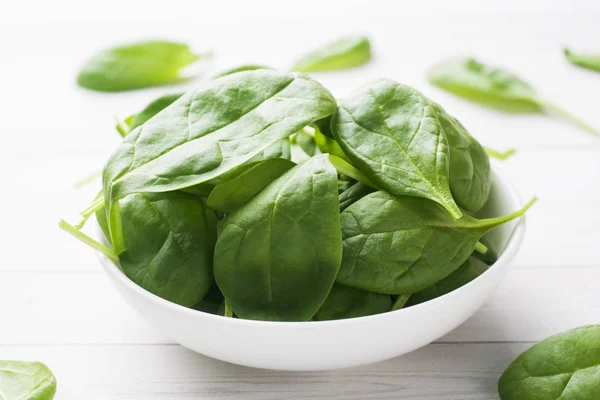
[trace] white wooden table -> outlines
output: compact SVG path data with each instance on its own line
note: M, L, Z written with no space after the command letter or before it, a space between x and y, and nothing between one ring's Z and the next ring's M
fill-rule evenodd
M569 66L561 54L563 45L600 52L599 8L592 0L551 5L539 0L528 2L438 1L409 6L396 3L348 1L336 4L305 0L299 3L262 1L236 4L169 1L156 10L146 10L148 2L135 4L114 1L18 3L0 7L0 153L1 189L0 272L0 359L28 359L44 361L55 372L59 383L57 399L282 399L330 398L335 399L495 399L498 375L519 352L548 335L584 324L600 322L600 264L597 260L600 237L600 141L557 117L537 115L507 115L460 100L427 84L424 69L444 56L467 53L511 68L530 80L543 94L600 128L600 75ZM441 103L487 146L501 150L516 146L518 155L496 167L506 170L525 198L535 193L541 198L529 213L526 240L506 280L489 302L462 326L440 340L413 353L380 364L332 372L287 373L256 370L223 363L187 351L160 334L133 312L110 286L91 251L58 229L59 217L75 221L77 211L85 207L99 188L99 182L79 191L72 188L75 181L100 167L119 139L113 128L112 115L127 116L158 95L175 89L164 88L117 94L94 93L77 88L73 80L79 65L98 48L142 37L165 37L190 41L199 49L213 49L216 55L207 69L207 77L222 68L249 62L285 67L306 50L341 35L356 32L369 34L374 47L375 60L365 68L315 76L338 96L375 77L386 76L418 88Z

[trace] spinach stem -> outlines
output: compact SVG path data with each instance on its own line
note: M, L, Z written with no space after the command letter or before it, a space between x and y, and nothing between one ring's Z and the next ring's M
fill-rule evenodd
M489 250L487 246L486 246L482 243L478 241L475 246L475 251L483 255L485 255L488 251Z
M590 125L578 118L568 112L560 107L552 103L542 99L538 101L543 105L543 106L552 111L560 115L569 121L592 134L597 136L600 135L599 131Z
M93 239L65 221L60 219L59 223L59 227L84 243L96 250L100 252L106 256L114 262L118 264L119 260L118 257L113 250L102 244Z
M233 317L233 311L229 303L225 298L224 312L224 316L229 318Z
M372 188L377 190L381 190L378 186L373 183L370 179L359 170L349 163L341 158L335 155L329 154L329 159L339 174L346 175Z
M100 171L95 171L85 176L74 183L74 188L79 189L85 186L98 179L102 176L102 170L98 170Z
M101 191L100 194L96 198L93 203L80 213L82 220L73 227L79 230L83 228L83 227L92 215L103 208L105 204L104 199Z
M118 132L121 136L123 139L130 131L130 126L118 117L114 115L114 119L116 123L116 128Z
M537 200L537 196L535 196L519 210L507 215L499 217L493 218L488 218L477 221L476 228L484 228L492 229L496 227L514 219L522 216ZM454 225L455 228L461 228L462 226L458 225Z
M402 309L410 298L411 294L403 294L398 296L398 297L392 306L391 311Z
M499 160L503 161L509 158L516 153L516 149L510 149L504 152L500 152L490 148L485 147L484 149L488 156L493 158Z

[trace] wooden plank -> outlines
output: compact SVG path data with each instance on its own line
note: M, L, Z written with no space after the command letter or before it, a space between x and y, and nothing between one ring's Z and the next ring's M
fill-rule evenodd
M65 344L73 343L88 344L137 344L172 343L138 316L124 301L110 285L107 277L100 273L18 273L2 272L0 276L0 314L4 318L0 332L0 344L24 345ZM600 267L568 267L562 268L549 268L543 271L536 268L527 269L515 268L488 302L466 323L442 339L443 342L537 341L554 333L581 325L598 322L600 314L600 298L597 294L597 283L600 279Z
M530 345L526 343L494 344L434 344L400 357L373 365L342 370L319 372L281 372L253 369L217 361L194 353L178 346L50 346L24 347L18 346L0 347L2 358L39 360L44 362L54 371L58 381L57 399L72 400L84 398L90 400L127 400L137 398L152 400L182 399L188 400L224 398L231 399L380 399L404 399L487 400L496 398L497 380L510 361Z

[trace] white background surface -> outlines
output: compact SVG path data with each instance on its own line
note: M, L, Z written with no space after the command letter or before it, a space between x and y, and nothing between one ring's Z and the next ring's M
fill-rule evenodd
M543 337L583 324L600 322L600 264L597 259L600 236L600 141L559 118L540 115L507 115L455 98L429 85L423 75L427 67L446 56L468 53L519 72L548 97L600 128L600 75L568 65L561 53L563 46L600 52L600 5L595 1L460 1L386 2L353 0L341 2L310 1L196 2L169 1L152 10L147 2L16 2L0 6L0 191L0 253L0 359L31 359L46 362L58 376L58 399L275 399L286 398L495 399L498 375L517 354ZM112 115L127 116L158 95L177 89L163 88L116 94L95 93L79 89L74 82L79 65L96 50L124 41L153 37L190 41L198 50L213 50L216 56L206 67L205 77L240 63L259 63L284 68L307 50L348 33L365 33L373 40L374 60L368 66L350 71L314 75L339 97L366 81L383 75L415 87L441 103L484 144L501 150L516 146L519 154L502 165L526 199L535 192L541 199L528 214L528 233L510 274L493 298L470 320L440 341L406 356L372 366L322 373L281 373L237 367L200 356L173 344L138 317L110 286L90 250L58 230L57 221L63 217L75 222L77 212L88 204L100 186L73 190L74 181L99 168L120 139L113 128Z

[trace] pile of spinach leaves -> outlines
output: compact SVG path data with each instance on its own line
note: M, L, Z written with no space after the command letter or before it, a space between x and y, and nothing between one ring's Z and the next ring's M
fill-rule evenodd
M443 108L414 89L385 78L360 87L339 103L322 84L303 74L252 66L225 73L194 90L161 97L117 126L124 139L103 167L103 191L83 213L84 220L75 227L61 220L61 227L111 258L133 282L166 300L201 311L247 319L277 321L303 321L348 318L380 313L423 302L456 289L481 274L496 259L483 236L492 229L523 214L534 200L514 213L498 218L478 219L473 216L489 200L491 183L488 153L466 129ZM86 220L95 213L109 245L98 243L80 231Z

